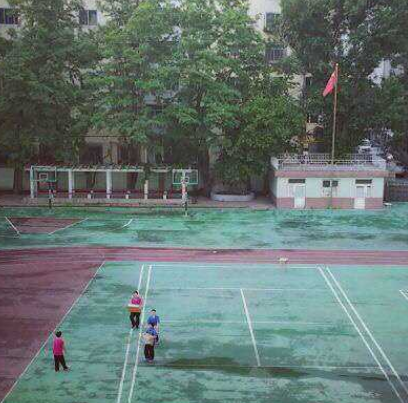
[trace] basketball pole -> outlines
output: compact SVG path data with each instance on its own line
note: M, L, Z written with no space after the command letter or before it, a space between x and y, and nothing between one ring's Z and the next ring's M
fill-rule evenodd
M188 199L187 186L185 178L183 178L182 181L182 204L184 208L184 211L186 217L188 214Z

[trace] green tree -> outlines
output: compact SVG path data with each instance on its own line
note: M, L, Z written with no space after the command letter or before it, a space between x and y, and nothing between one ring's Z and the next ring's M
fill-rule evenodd
M392 64L395 69L395 73L383 81L377 91L376 99L379 100L376 115L381 123L383 128L390 129L394 135L392 141L393 152L404 164L408 165L408 53L408 9L403 2L396 0L389 0L377 15L376 23L384 33L383 41L385 41L387 52L384 58L388 59Z
M10 4L16 11L22 24L16 29L10 31L8 37L3 44L0 54L0 78L1 82L0 105L0 145L8 155L10 164L15 168L15 191L21 191L24 165L37 160L38 150L47 150L48 157L55 162L70 159L75 153L76 147L87 126L83 113L86 109L87 93L82 85L83 69L92 68L95 57L95 50L88 35L82 32L78 20L78 16L81 5L81 1L55 0L11 0Z
M210 150L215 144L223 125L231 124L236 106L233 101L236 92L232 86L218 78L228 71L228 59L219 52L217 45L223 36L222 21L222 13L218 8L219 2L211 0L181 0L179 6L180 16L178 26L179 31L178 45L173 55L173 59L168 67L170 74L171 86L177 89L166 111L168 134L168 145L173 151L174 157L185 164L196 163L208 191L210 184Z
M104 0L102 6L109 18L107 24L101 27L98 33L101 60L96 71L91 73L89 82L94 90L95 111L92 124L99 130L106 131L120 137L123 141L135 144L142 144L154 151L161 151L163 132L163 118L159 112L164 108L168 98L168 89L166 85L166 73L164 66L171 55L175 44L176 10L170 1L144 0L140 2L127 0L114 1Z
M267 175L270 157L283 151L289 147L289 140L294 136L300 134L304 121L299 104L289 93L291 76L285 72L286 67L284 62L272 65L267 64L265 60L266 46L280 44L280 37L274 33L268 38L263 37L254 27L254 22L248 14L248 1L221 1L223 35L219 43L219 51L227 59L228 73L218 78L235 88L234 101L234 119L222 127L224 133L220 138L220 154L216 167L218 176L224 186L236 191L245 192L250 189L250 177L254 175Z
M248 0L186 0L180 2L180 40L176 53L173 73L174 85L180 85L165 113L169 122L168 140L180 151L177 155L185 163L192 160L197 163L208 191L214 179L234 188L246 186L249 176L255 173L263 173L268 166L267 154L273 151L279 151L281 147L272 150L270 146L280 144L278 131L271 130L271 119L278 117L268 110L273 103L276 107L278 101L273 97L279 93L274 91L267 94L264 87L269 88L271 70L265 63L265 42L260 34L254 27L254 22L248 15ZM272 136L267 143L260 133L252 131L256 125L253 121L262 115L269 116L261 134ZM216 179L211 175L209 159L211 154L218 157L215 172ZM279 92L281 105L291 104L291 98ZM257 122L260 127L261 117ZM253 148L247 147L250 142Z
M337 145L338 153L350 152L367 133L367 131L382 124L377 118L378 99L376 99L377 87L370 77L375 68L380 64L381 60L389 55L392 50L390 46L388 32L384 30L384 20L389 1L343 0L282 0L283 32L287 42L294 51L300 62L300 73L311 75L311 86L308 90L305 105L307 111L312 115L321 115L326 129L326 145L330 145L330 133L332 121L332 97L323 100L322 92L329 77L334 68L334 63L340 63Z
M303 133L305 118L299 103L288 93L291 87L286 78L276 78L261 79L260 84L253 89L253 93L242 105L240 112L240 122L236 129L228 132L222 139L221 153L216 167L218 175L227 191L245 193L250 190L250 178L255 175L263 177L266 184L268 175L270 157L279 154L292 148L290 141L293 137Z

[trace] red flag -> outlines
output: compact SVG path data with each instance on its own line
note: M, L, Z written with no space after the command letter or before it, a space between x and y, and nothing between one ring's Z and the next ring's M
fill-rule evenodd
M337 68L332 74L330 78L327 83L326 87L323 93L323 97L325 97L332 92L335 87L337 84L338 77L337 76Z

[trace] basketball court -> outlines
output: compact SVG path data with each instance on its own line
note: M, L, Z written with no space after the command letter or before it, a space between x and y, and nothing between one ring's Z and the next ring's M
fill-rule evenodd
M0 265L0 340L0 401L7 403L175 402L180 403L248 401L271 402L408 402L406 337L408 333L408 252L396 237L405 233L406 208L375 213L347 212L282 212L218 211L192 211L186 218L182 210L136 212L122 209L101 210L97 209L2 209ZM155 364L144 363L141 332L131 331L126 305L134 288L139 289L145 300L144 320L150 308L156 308L162 321L161 342L156 349ZM73 371L66 373L54 373L49 335L56 328L61 329L67 344L66 358ZM396 225L384 226L384 215ZM285 256L287 263L277 264Z

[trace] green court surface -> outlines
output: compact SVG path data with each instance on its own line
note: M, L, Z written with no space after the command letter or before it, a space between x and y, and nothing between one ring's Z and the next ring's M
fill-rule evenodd
M317 403L407 402L408 351L406 347L408 296L403 291L408 288L408 267L280 267L272 265L230 264L214 265L195 263L142 263L130 262L105 262L82 295L64 319L60 327L67 343L67 361L73 370L55 374L50 350L43 348L6 400L5 403L148 403L246 402ZM162 321L161 342L156 349L155 364L145 364L139 331L131 332L126 306L133 289L139 287L146 301L146 309L156 308Z
M45 208L0 208L0 248L90 245L131 246L147 246L219 248L328 249L399 250L408 248L408 204L400 204L380 211L324 210L295 211L291 210L268 210L264 211L245 209L191 209L186 217L181 209L145 209L103 208L99 207L87 208L68 208L59 207L52 210ZM58 218L78 219L78 223L44 233L37 233L35 229L30 233L18 233L8 220L18 219L19 217Z

